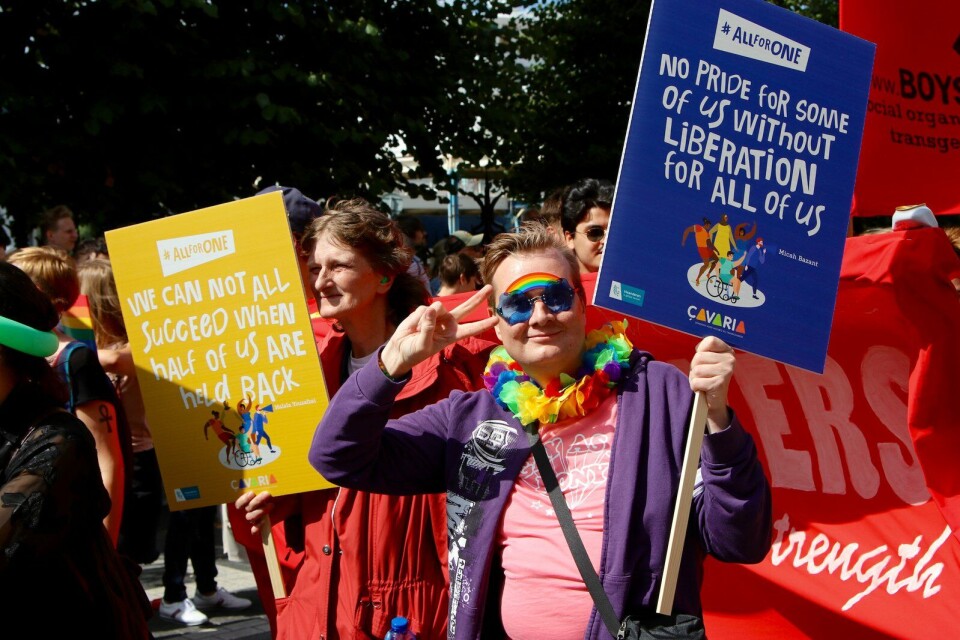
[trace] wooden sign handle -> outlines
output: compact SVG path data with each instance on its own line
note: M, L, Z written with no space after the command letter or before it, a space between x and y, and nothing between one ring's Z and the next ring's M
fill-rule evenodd
M261 528L261 534L265 557L268 568L274 598L277 599L286 597L286 593L281 571L272 534L272 528L269 516L264 516Z
M680 564L691 507L702 443L706 427L708 409L704 391L694 395L693 409L689 426L672 526L668 543L666 560L656 610L658 614L671 615L673 607Z

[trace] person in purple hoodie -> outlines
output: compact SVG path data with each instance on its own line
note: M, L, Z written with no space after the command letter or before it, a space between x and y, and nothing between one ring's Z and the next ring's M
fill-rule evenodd
M482 268L485 287L460 307L448 312L438 302L410 314L371 363L355 373L334 396L315 434L309 454L310 462L325 478L340 485L374 492L408 494L446 491L449 546L450 599L449 638L543 638L548 620L550 638L610 638L566 544L533 460L525 429L540 435L589 556L619 618L653 609L660 586L694 391L705 393L708 415L691 515L679 568L673 613L701 616L700 587L706 554L726 562L760 563L770 548L772 522L770 489L752 440L726 402L735 362L734 350L716 337L706 337L695 347L689 376L633 347L619 322L586 334L584 297L575 256L539 224L515 234L501 234L489 246ZM454 341L493 327L503 344L492 352L484 376L486 391L454 392L447 399L396 420L387 417L413 366ZM494 314L485 320L462 324L458 321L489 296Z

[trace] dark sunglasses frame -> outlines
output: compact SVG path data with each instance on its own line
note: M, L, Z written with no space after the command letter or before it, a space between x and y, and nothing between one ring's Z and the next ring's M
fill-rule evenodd
M536 301L541 300L550 312L555 314L571 309L576 292L566 279L561 279L543 287L539 295L529 295L525 292L504 293L499 296L496 312L510 325L514 325L528 321L532 317Z
M601 227L591 227L586 230L588 231L581 232L577 232L585 236L592 242L598 242L601 240L603 240L606 234L607 230Z

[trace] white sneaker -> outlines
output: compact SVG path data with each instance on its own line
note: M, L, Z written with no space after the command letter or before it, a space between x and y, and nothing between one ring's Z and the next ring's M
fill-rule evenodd
M223 587L219 587L216 592L210 595L203 595L198 590L193 598L193 602L198 608L203 609L221 608L231 610L241 610L249 607L253 604L251 600L233 595Z
M172 603L162 600L159 609L159 614L161 618L172 620L179 622L188 626L194 626L202 624L208 621L207 616L196 608L193 601L188 598L181 601Z

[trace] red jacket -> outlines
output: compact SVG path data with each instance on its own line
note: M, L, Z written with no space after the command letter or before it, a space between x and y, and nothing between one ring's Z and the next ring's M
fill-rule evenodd
M445 495L389 496L335 488L277 498L271 520L288 596L276 602L276 636L281 639L382 638L390 628L390 620L399 614L408 618L419 640L445 639L448 607L446 510ZM482 371L492 343L473 339L454 344L414 369L394 408L393 416L403 415L445 398L453 390L472 390L482 383ZM348 354L349 342L342 333L331 332L318 344L327 388L332 396L340 387L344 357ZM248 549L266 612L271 611L273 602L259 539L250 539L248 526L240 526L245 533L237 537Z

